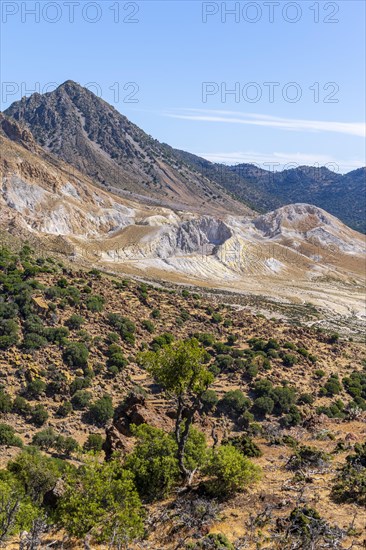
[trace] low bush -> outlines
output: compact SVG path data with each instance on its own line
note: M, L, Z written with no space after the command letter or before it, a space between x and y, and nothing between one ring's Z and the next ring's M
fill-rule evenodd
M23 446L23 443L21 439L17 436L16 435L14 428L4 423L0 423L0 445L8 446L21 447Z
M89 406L89 413L88 415L90 422L99 426L104 426L108 420L112 419L113 417L114 410L111 397L106 395L96 401Z
M211 494L217 497L226 497L232 495L258 480L260 477L260 468L256 466L246 457L232 445L222 445L216 449L212 450L208 463L204 470L205 474L212 478L205 483L206 490Z

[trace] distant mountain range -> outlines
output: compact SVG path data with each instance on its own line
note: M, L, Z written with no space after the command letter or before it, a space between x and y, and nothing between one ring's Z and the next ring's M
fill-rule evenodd
M175 150L175 152L183 161L223 187L239 199L243 201L253 209L262 212L267 212L282 206L296 202L309 203L320 207L339 218L346 224L359 232L366 233L366 168L364 167L351 171L344 175L336 173L324 167L301 166L296 168L275 172L265 170L253 164L240 164L233 166L213 163L192 154Z
M51 153L87 175L96 183L125 197L140 200L146 203L209 214L229 213L251 215L253 210L263 213L291 203L310 203L322 208L341 219L345 224L358 231L366 233L366 167L354 170L344 175L337 174L324 167L316 168L305 166L273 173L251 164L232 166L217 164L187 152L175 149L152 138L100 98L73 81L67 81L52 92L42 95L36 93L13 104L5 111L6 115L26 125L31 131L38 144Z

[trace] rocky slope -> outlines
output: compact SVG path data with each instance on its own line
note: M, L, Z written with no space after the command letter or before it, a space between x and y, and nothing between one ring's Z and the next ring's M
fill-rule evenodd
M24 239L35 238L54 250L68 255L76 261L88 262L106 269L177 282L275 297L282 300L298 303L311 302L343 315L355 314L360 319L365 314L362 287L364 276L364 237L321 209L307 204L288 205L270 213L259 216L207 215L158 206L144 205L136 200L126 200L94 185L91 179L59 160L35 143L30 132L3 116L0 120L1 170L0 193L1 228Z
M109 190L116 188L126 196L134 196L140 200L165 205L209 212L219 212L226 209L239 213L247 212L248 208L231 198L224 189L174 156L174 152L149 136L111 106L88 90L71 81L67 81L52 92L42 95L36 93L13 104L6 110L6 115L26 125L32 132L38 144Z
M91 435L102 435L107 456L114 451L130 452L135 443L129 426L145 422L168 432L173 429L175 401L164 393L138 361L139 351L157 348L167 334L176 340L189 338L194 334L200 338L217 373L211 388L214 399L195 419L195 427L205 434L210 447L217 441L244 435L257 446L244 451L263 471L262 480L227 500L212 501L219 506L215 519L206 524L201 536L209 532L227 534L234 548L256 549L263 544L268 548L294 548L276 542L281 523L299 503L314 507L323 519L342 530L340 549L364 548L364 508L353 498L337 504L332 493L338 468L344 465L355 444L365 442L366 396L364 385L366 345L310 328L289 325L282 321L248 313L179 288L171 290L69 266L51 258L38 258L23 249L19 255L0 252L0 291L7 307L1 309L3 327L11 314L19 330L12 346L1 340L0 369L1 423L11 427L24 445L39 444L45 454L79 466L88 458L80 450ZM146 504L146 530L143 542L131 543L130 549L176 549L184 536L197 542L198 529L190 521L182 522L177 508L185 498L200 505L209 497L197 487L201 477L197 473L194 485L189 492L174 491L166 498ZM254 405L259 393L258 381L272 385L283 398L283 408L261 416ZM110 396L115 412L113 420L94 421L88 414L89 406L106 395ZM44 536L42 545L73 550L85 548L81 540L63 539L65 533L56 529ZM32 439L51 427L53 433L75 440L80 447L64 453L47 441ZM86 349L86 363L69 362L65 351L71 342ZM22 452L17 446L0 444L0 469ZM111 324L111 315L117 313L129 322L129 335ZM111 359L112 342L126 360L116 368ZM298 450L307 452L297 468L288 468ZM19 549L18 535L5 543L8 550ZM326 460L314 460L313 451L330 453ZM103 550L107 546L92 540L90 548ZM47 414L40 419L33 412L43 406ZM93 306L97 296L101 305L97 312ZM10 306L15 303L24 304L21 311ZM259 522L254 530L249 527L254 518ZM247 400L242 403L234 399L238 394ZM242 542L249 532L252 538ZM97 458L103 463L103 452ZM301 542L295 548L306 548ZM334 386L334 375L339 384Z

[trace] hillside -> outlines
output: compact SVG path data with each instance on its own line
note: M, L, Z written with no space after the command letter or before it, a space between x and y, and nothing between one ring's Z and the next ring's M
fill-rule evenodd
M268 171L252 164L240 164L233 166L212 163L204 159L183 151L174 151L186 163L223 187L235 196L259 212L266 212L294 202L313 204L327 211L340 219L347 225L357 231L366 233L365 221L366 217L366 168L360 168L343 175L332 171L325 167L300 166L296 168L280 171Z
M44 249L65 254L74 261L121 273L232 292L236 303L261 302L264 309L292 315L294 305L302 311L309 303L319 311L309 322L324 322L359 332L364 319L364 236L351 230L335 218L319 208L304 204L289 205L261 216L235 216L231 213L201 214L145 204L136 199L127 199L96 186L92 180L39 146L29 131L12 119L0 116L0 212L0 228L19 238L36 242Z
M195 428L205 435L209 448L244 436L243 453L262 470L261 481L217 500L204 489L205 475L198 473L188 494L167 490L163 498L140 492L146 515L144 548L217 548L256 548L260 542L266 548L292 548L296 541L307 549L307 539L295 522L289 535L284 534L292 513L301 503L301 509L315 509L324 523L323 531L312 534L319 543L332 537L339 542L331 548L362 548L364 516L361 489L336 499L333 487L346 458L365 440L365 370L366 350L364 344L357 344L324 332L257 316L183 290L165 290L131 280L107 276L96 271L72 270L54 259L34 256L26 246L16 254L1 250L0 265L1 313L0 405L1 409L0 462L3 468L20 454L19 446L35 444L49 457L59 457L63 463L78 466L87 459L86 450L102 443L108 457L114 449L127 458L136 444L130 425L145 423L168 432L173 429L175 401L167 396L144 368L138 354L145 349L158 352L165 343L196 337L207 352L206 361L214 379L194 420ZM57 530L44 528L40 535L45 542L63 539ZM195 502L211 512L201 524L195 513ZM214 546L214 534L228 535L227 546ZM47 506L50 514L63 492L55 500L37 501L37 506ZM80 548L74 535L64 540L65 548ZM104 453L97 451L98 460L103 462ZM181 513L188 519L182 523L178 520ZM101 399L105 408L94 407ZM52 490L52 481L47 481L48 490ZM90 547L100 548L95 540ZM68 479L65 472L56 475ZM131 542L129 548L141 548Z
M148 135L100 98L85 88L72 81L67 81L52 92L45 94L35 94L11 105L4 113L28 127L39 145L92 179L108 190L117 190L126 197L153 204L170 206L176 209L190 209L196 211L246 213L249 209L229 196L226 191L208 178L201 175L201 171L193 171L183 162L176 158L173 152Z

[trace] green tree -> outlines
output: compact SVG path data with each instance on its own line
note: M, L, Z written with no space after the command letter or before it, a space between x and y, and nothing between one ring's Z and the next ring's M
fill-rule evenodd
M206 352L195 338L185 341L179 341L166 345L154 352L146 352L140 355L140 363L151 373L154 378L164 389L169 398L174 398L176 402L175 438L177 443L177 453L180 472L185 482L192 483L192 472L188 469L184 459L186 446L190 430L194 420L194 415L202 407L202 396L213 381L213 376L206 363Z
M59 502L57 514L61 523L69 534L81 538L90 533L98 542L108 542L119 547L126 545L129 541L137 538L143 534L142 507L139 497L133 482L133 477L131 473L123 469L119 461L113 461L101 464L95 460L91 460L66 477L66 490Z
M8 463L7 468L21 484L24 488L26 494L37 504L42 503L45 493L53 488L61 474L60 464L56 461L47 457L35 448L30 448L23 451L12 461Z
M26 496L22 487L12 476L4 476L0 481L0 543L6 542L8 538L26 529L30 529L33 522L40 512L38 508L31 502L30 498Z
M127 456L124 467L133 473L136 485L140 495L150 501L165 497L179 480L179 471L176 452L178 448L173 437L162 430L154 427L145 424L133 428L133 433L137 438L137 443L132 453Z

